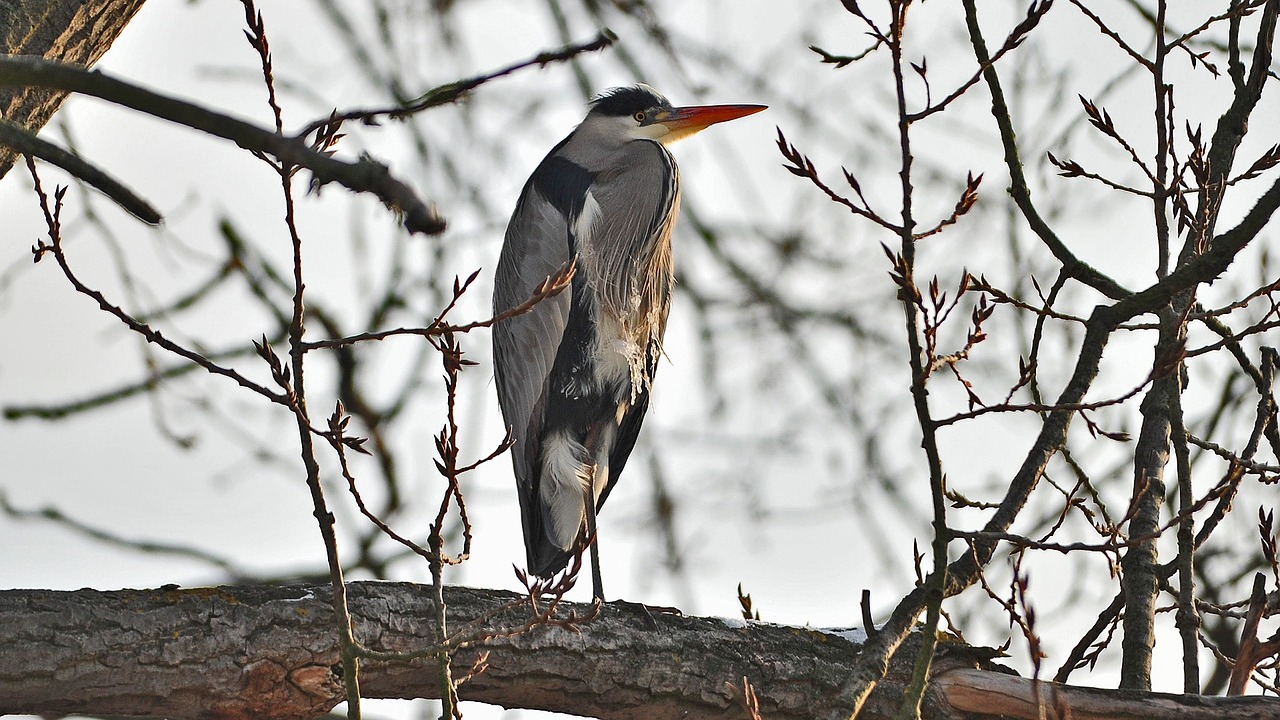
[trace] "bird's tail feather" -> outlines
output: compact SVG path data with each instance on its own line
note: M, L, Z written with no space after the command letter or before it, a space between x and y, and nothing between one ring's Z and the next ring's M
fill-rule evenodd
M567 431L551 432L542 442L540 463L536 469L539 473L537 505L542 532L535 532L526 537L527 558L531 572L541 577L549 577L565 567L579 539L584 519L586 489L591 484L591 472L585 447Z

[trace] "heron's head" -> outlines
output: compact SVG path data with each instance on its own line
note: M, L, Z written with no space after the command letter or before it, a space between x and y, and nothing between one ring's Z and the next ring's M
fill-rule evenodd
M694 134L711 125L746 116L767 109L762 105L720 105L673 107L665 97L647 85L638 84L633 86L614 88L603 93L592 100L588 119L609 123L609 131L628 139L648 139L668 143Z

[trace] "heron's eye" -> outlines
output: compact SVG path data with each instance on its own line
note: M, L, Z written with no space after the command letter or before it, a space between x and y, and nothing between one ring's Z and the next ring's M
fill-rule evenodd
M644 122L647 117L646 113L643 111L637 111L632 117L638 122Z

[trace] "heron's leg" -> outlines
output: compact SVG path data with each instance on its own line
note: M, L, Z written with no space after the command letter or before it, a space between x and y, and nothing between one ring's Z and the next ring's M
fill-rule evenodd
M603 593L600 566L598 537L597 532L597 512L593 490L589 487L585 493L586 523L587 528L586 532L589 549L592 572L593 592L593 598L605 602Z
M607 447L612 444L611 439L613 427L606 423L596 423L588 429L584 443L591 461L589 465L589 481L584 489L584 504L586 519L586 533L593 577L593 598L604 603L600 565L597 517L597 483L607 477L608 469Z

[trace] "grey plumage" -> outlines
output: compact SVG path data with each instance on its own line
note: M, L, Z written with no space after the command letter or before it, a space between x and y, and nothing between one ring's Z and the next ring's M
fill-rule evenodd
M536 305L531 312L497 323L493 333L496 385L503 416L515 435L512 456L519 495L529 571L546 578L564 567L582 539L588 511L601 507L626 463L642 424L662 346L674 279L670 240L679 205L679 174L674 159L662 143L696 132L707 125L764 109L758 106L712 106L704 108L675 108L649 87L618 88L597 98L582 123L548 154L526 183L507 229L496 275L494 309L498 314L524 302L538 285L576 255L578 270L568 290ZM587 506L588 485L594 508Z

